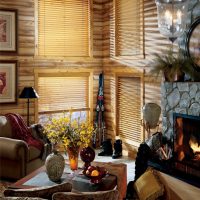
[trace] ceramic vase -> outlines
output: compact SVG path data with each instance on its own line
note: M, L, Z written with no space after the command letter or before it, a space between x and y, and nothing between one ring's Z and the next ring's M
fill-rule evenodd
M51 181L56 182L60 181L61 178L65 167L65 163L64 158L59 152L55 151L52 152L52 153L47 156L49 157L47 157L45 162L46 172L48 176Z
M84 163L83 170L83 174L91 164L92 160L93 161L95 157L95 151L89 146L84 148L80 151L80 155L81 159Z

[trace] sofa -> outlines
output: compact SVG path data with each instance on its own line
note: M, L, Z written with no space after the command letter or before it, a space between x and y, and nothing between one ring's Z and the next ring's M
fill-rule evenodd
M41 149L35 147L30 145L28 145L26 141L19 139L14 138L14 132L17 132L17 128L12 128L11 123L6 116L2 115L0 118L0 178L12 179L14 180L19 179L25 176L36 169L43 165L46 157L51 151L51 146L46 138L41 134L42 129L41 125L37 124L32 125L29 127L25 127L25 123L21 116L17 115L23 125L22 128L23 130L27 128L30 132L35 141L39 141L43 145Z
M152 168L148 168L137 180L130 182L129 181L128 189L126 190L130 191L127 194L126 200L145 200L149 199L160 200L188 200L190 199L195 200L199 200L200 190L200 188L185 182L177 178Z
M46 186L29 189L5 189L1 198L3 200L14 200L18 198L18 199L22 200L43 200L47 199L56 200L69 200L67 199L74 200L89 200L87 199L98 200L106 199L109 200L114 200L118 199L119 191L116 189L104 191L88 192L83 192L73 191L72 187L72 183L66 182L64 183L59 184L52 186Z

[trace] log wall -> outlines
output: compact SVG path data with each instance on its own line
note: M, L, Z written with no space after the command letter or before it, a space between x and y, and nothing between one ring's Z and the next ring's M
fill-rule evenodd
M17 9L18 13L18 54L10 54L8 53L0 55L0 60L18 60L17 81L17 97L25 86L35 86L34 70L42 69L63 68L69 71L73 70L78 72L83 70L93 72L93 88L94 94L93 98L94 106L95 107L98 88L98 76L102 69L102 6L101 0L93 0L93 25L92 29L93 35L92 34L93 42L93 58L89 59L68 59L63 58L59 59L55 58L48 59L44 58L39 58L34 56L35 52L35 17L34 0L0 0L0 8L13 9ZM17 103L15 104L0 104L0 115L10 112L18 113L23 116L26 121L27 109L26 100L17 98ZM34 100L30 100L30 123L34 123L38 120L34 118L35 114Z
M155 77L149 74L149 71L151 67L151 62L154 57L154 53L160 53L165 50L170 48L172 44L168 39L161 35L158 29L157 18L157 12L156 5L154 0L144 0L144 58L136 59L120 59L114 56L114 50L114 29L113 0L102 0L103 7L103 11L102 15L103 19L103 61L103 71L105 75L105 100L106 104L105 109L110 112L106 112L107 131L109 136L110 135L113 137L118 134L115 131L115 118L116 114L115 107L115 76L116 72L121 73L127 72L128 73L143 73L144 77L143 88L144 88L143 99L143 104L150 102L161 104L161 77ZM182 36L175 41L173 47L174 51L178 50L178 43L182 50L185 50L185 44L186 34L189 28L193 21L199 17L199 13L200 3L197 1L191 1L189 4L186 31Z
M131 72L132 73L144 73L144 90L143 103L152 102L160 103L160 79L156 79L148 75L149 66L153 53L159 52L169 46L170 42L159 33L157 25L157 14L155 2L154 0L144 0L144 58L133 60L128 59L118 60L113 54L113 44L114 40L113 35L114 27L113 4L113 0L93 0L93 36L93 58L85 60L85 59L74 60L51 58L53 59L38 58L34 56L35 50L35 25L34 0L1 0L0 5L1 8L10 8L18 10L18 52L15 56L10 54L4 55L0 55L0 60L18 60L18 84L17 91L19 95L24 86L35 86L34 69L42 68L63 68L81 71L81 69L87 70L91 70L95 73L93 77L94 83L93 88L94 94L93 98L94 108L95 106L98 88L98 74L103 70L105 77L104 89L105 91L105 116L108 136L114 138L116 133L114 132L115 128L115 113L114 109L115 101L115 73ZM0 114L4 114L10 112L15 112L20 114L26 118L26 105L23 100L18 98L17 100L17 104L0 104ZM30 117L31 123L35 122L35 110L33 102L31 101Z
M160 100L161 96L160 88L161 78L159 77L158 79L149 75L148 72L150 67L150 63L153 57L153 53L158 53L162 50L167 48L171 45L169 41L160 34L158 29L157 22L157 12L156 5L154 0L144 0L144 58L136 59L128 59L130 58L122 59L118 59L114 54L114 25L113 4L113 0L103 0L103 69L105 76L105 109L110 112L106 112L107 132L109 136L113 137L118 134L115 131L116 124L115 123L115 85L115 73L142 73L144 77L143 88L144 86L143 104L150 102L154 102L160 104Z

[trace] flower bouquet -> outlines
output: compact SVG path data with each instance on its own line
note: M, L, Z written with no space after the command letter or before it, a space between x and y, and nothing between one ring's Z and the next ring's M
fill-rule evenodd
M87 147L91 141L91 140L93 133L93 127L92 123L89 122L89 120L81 120L80 117L76 118L72 118L72 112L67 113L69 114L64 114L63 117L56 118L50 119L49 123L45 124L44 127L44 132L47 136L53 145L54 144L59 144L63 145L65 149L68 153L69 158L69 162L71 170L76 170L78 167L78 157L80 149L81 148Z

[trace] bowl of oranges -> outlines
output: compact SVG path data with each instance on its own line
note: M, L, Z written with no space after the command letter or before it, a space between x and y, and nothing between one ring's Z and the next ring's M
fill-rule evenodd
M91 183L97 184L100 183L105 176L108 175L108 171L103 167L95 166L89 166L83 173L85 176L89 178Z

